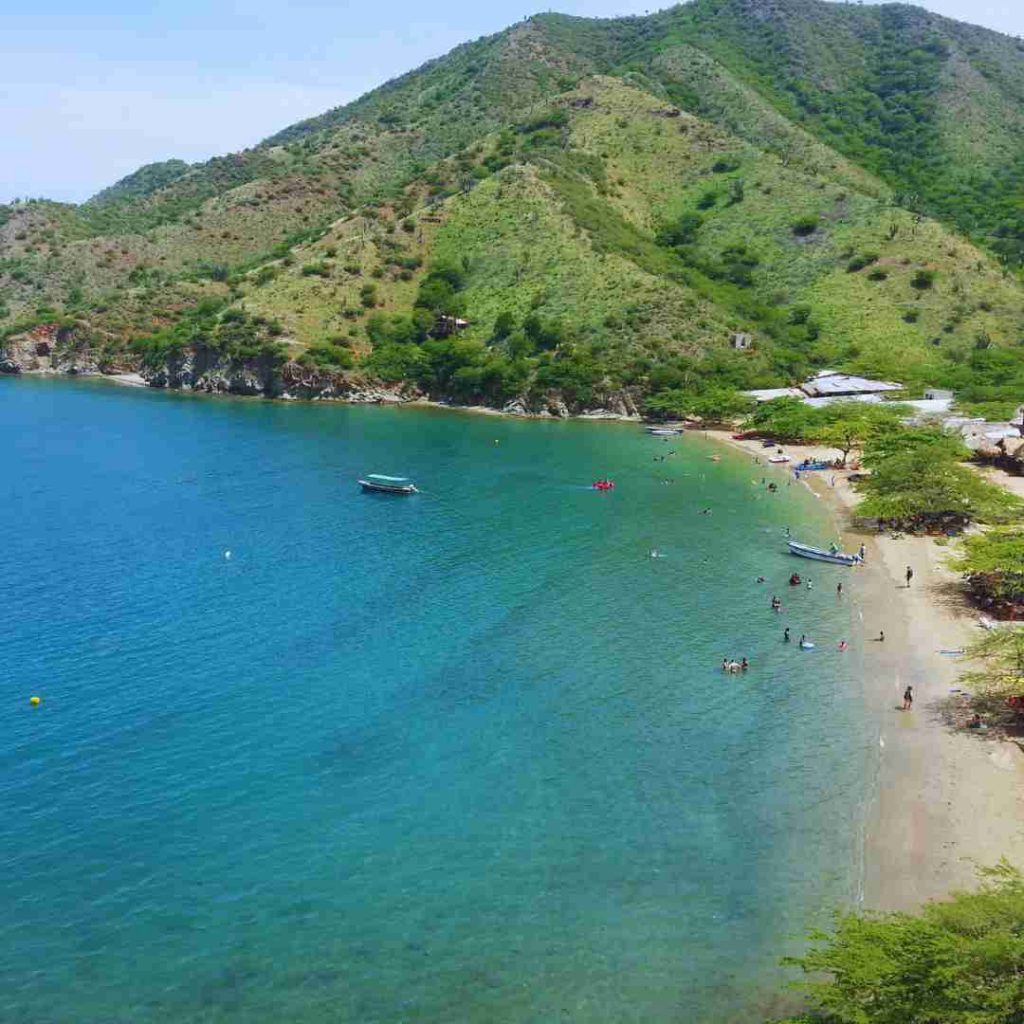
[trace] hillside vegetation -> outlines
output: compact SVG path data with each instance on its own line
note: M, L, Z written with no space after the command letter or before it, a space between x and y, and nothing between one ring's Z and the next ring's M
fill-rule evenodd
M863 7L806 0L699 0L642 18L592 20L545 14L458 49L348 105L293 126L249 150L191 166L175 159L142 168L79 207L36 200L0 208L0 338L41 323L61 322L83 344L149 359L189 344L190 325L215 317L237 325L239 315L273 325L277 357L372 379L408 381L438 397L503 404L521 395L558 393L580 409L621 388L640 396L785 383L824 365L960 389L968 402L1005 402L1024 381L1024 206L1024 51L1018 41L901 5ZM732 350L738 332L752 337L749 351Z

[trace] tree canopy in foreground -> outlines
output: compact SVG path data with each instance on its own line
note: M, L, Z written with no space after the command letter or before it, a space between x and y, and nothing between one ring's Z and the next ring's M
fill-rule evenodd
M804 1016L792 1019L788 1024L1024 1024L1024 877L1005 862L982 873L982 886L975 892L954 894L950 900L928 904L917 914L838 914L834 934L811 936L819 944L803 957L786 961L814 979L800 984L809 994L810 1009Z
M981 521L986 522L1002 522L1011 519L1020 509L1021 501L1008 492L986 481L968 467L961 464L948 454L937 451L929 445L895 454L878 462L869 477L861 482L860 487L865 496L857 511L859 516L912 523Z
M997 610L1010 609L1024 604L1024 527L1017 525L992 529L964 538L961 550L951 563L953 568L964 573L968 587L977 602Z

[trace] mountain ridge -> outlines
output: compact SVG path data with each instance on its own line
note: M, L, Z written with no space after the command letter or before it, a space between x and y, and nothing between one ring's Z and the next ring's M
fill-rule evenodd
M277 333L249 324L249 340L230 359L255 348L344 372L406 377L428 392L451 398L454 378L433 364L462 353L462 400L505 402L517 389L546 388L575 366L593 388L623 384L656 394L660 378L684 389L784 381L825 361L907 377L911 383L963 381L991 389L990 370L972 371L990 349L1015 355L1023 301L1019 268L1024 252L1024 112L1024 52L1019 41L906 6L859 7L808 0L696 0L649 16L594 20L546 13L464 45L344 105L286 128L249 149L192 166L172 160L141 168L78 207L38 202L0 210L0 331L11 336L37 323L65 321L89 350L153 355L240 334L239 318L262 317ZM549 232L524 245L514 217L532 217ZM738 331L757 339L752 352L734 354L729 338ZM470 320L457 339L444 338L444 317ZM505 257L498 286L482 280L497 254ZM499 388L479 383L488 374L502 378Z

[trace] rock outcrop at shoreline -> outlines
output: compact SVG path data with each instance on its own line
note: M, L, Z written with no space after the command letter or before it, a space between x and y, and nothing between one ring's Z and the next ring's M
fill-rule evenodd
M68 375L118 374L136 369L135 361L121 353L114 353L97 344L90 334L75 324L50 323L39 325L30 330L0 340L0 373L10 374L29 373L48 373Z
M0 341L0 373L17 374L23 373L107 376L136 375L146 386L160 389L302 401L334 401L355 404L400 404L431 399L453 405L444 395L428 395L412 384L374 381L352 372L337 372L292 361L280 364L268 358L254 358L238 365L207 349L189 349L157 366L145 365L141 360L121 354L115 358L73 326L47 324ZM511 416L549 418L640 419L640 393L633 389L612 389L596 393L589 402L570 402L558 391L524 394L510 400L494 411Z

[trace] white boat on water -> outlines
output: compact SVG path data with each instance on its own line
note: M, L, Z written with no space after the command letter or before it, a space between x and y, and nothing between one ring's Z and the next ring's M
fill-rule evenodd
M787 542L790 552L801 557L837 565L852 566L859 564L863 560L857 555L852 555L836 550L823 549L800 543L792 540Z
M677 436L684 433L683 428L673 427L657 427L649 426L645 428L647 435L664 437L671 436Z
M418 493L417 487L406 477L396 477L377 474L368 474L366 478L358 481L363 491L405 495Z

